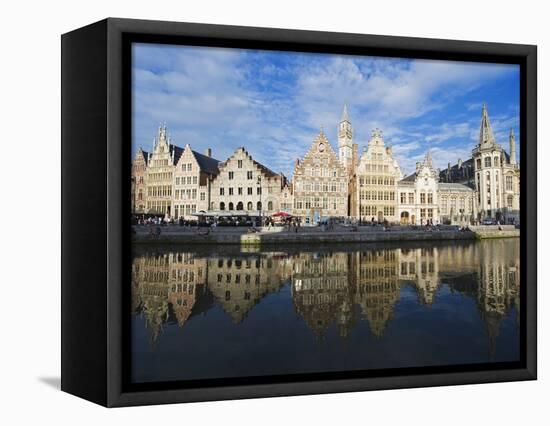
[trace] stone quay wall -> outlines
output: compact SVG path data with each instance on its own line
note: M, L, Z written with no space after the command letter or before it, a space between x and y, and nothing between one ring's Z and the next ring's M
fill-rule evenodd
M264 232L248 233L244 230L216 230L208 233L203 228L198 231L184 232L166 227L162 227L160 236L152 236L142 230L133 234L133 242L140 244L159 243L192 244L228 244L251 245L280 244L307 244L330 243L348 243L402 241L458 240L475 239L475 234L471 232L447 231L381 231L344 231L340 230L334 231L316 232L300 229L297 233L290 231L279 231L275 228Z
M520 230L516 229L514 225L489 225L487 226L470 226L469 229L476 234L477 239L499 238L503 238L520 237Z
M471 227L467 230L463 231L451 226L438 229L430 229L392 228L385 230L379 227L373 228L369 227L349 228L342 227L329 231L316 227L309 227L299 228L298 232L286 230L281 227L261 228L259 232L249 233L246 228L217 228L213 230L208 228L184 228L177 226L162 226L160 234L155 236L150 235L150 230L157 227L136 226L132 238L134 243L143 244L165 243L172 244L231 244L248 246L253 245L298 244L355 243L390 242L395 241L431 241L454 240L469 240L491 238L502 238L519 237L520 232L512 226L483 226Z

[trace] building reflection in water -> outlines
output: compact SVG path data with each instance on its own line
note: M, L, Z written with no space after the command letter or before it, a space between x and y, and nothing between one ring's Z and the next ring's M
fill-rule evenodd
M228 257L220 257L207 260L208 274L208 288L215 300L231 318L234 324L239 324L245 319L249 311L270 293L278 291L282 286L281 276L285 276L280 269L281 265L277 256L272 254L266 256Z
M295 246L279 252L269 251L227 249L227 253L207 254L170 251L139 254L134 257L132 273L132 307L134 314L143 316L152 342L158 341L165 323L173 323L182 328L194 315L203 313L217 305L227 314L235 325L245 322L250 313L266 296L280 291L289 284L291 301L295 310L318 339L322 339L333 325L341 337L346 338L359 321L366 321L372 334L377 338L382 339L393 316L404 286L413 287L419 304L428 307L435 303L440 288L446 284L451 292L461 294L475 301L479 314L484 322L491 352L493 352L502 321L514 306L516 311L516 323L519 323L519 243L515 240L493 240L447 246L436 245L377 248L328 248L317 251L300 252Z
M146 327L150 330L151 341L155 342L163 331L163 324L171 320L175 321L181 328L190 316L197 299L205 293L207 273L207 259L196 258L189 253L181 253L171 252L159 254L151 254L134 258L132 268L132 306L133 312L142 314L145 318Z

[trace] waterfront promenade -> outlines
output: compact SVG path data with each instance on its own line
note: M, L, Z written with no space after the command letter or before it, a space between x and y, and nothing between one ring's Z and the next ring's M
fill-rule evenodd
M519 230L511 226L473 226L461 231L458 226L445 226L429 228L425 227L417 227L395 226L386 229L380 226L363 226L355 227L335 226L330 230L320 227L304 227L287 229L282 227L257 228L256 232L250 232L249 228L243 227L229 227L201 228L172 225L160 226L152 226L141 225L134 226L133 242L138 243L220 244L260 245L269 244L361 243L400 241L470 240L474 239L519 237Z

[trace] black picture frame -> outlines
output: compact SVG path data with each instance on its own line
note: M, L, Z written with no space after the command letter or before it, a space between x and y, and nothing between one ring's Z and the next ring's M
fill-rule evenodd
M305 31L110 18L62 35L62 226L62 390L108 407L245 398L496 382L537 379L537 274L537 46L525 45ZM127 301L130 277L130 247L129 199L131 126L130 121L130 43L143 42L310 52L321 52L520 64L521 218L521 361L513 364L419 368L366 372L324 373L272 378L250 378L196 381L183 387L178 382L144 386L130 386L127 382L129 309Z

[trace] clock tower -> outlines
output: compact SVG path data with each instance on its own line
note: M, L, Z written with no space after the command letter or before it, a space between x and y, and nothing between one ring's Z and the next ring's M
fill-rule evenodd
M339 122L338 135L339 161L349 170L353 163L353 133L352 128L347 109L347 105L344 105L344 107L340 123Z

